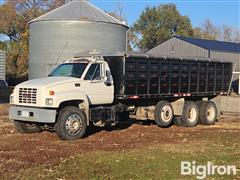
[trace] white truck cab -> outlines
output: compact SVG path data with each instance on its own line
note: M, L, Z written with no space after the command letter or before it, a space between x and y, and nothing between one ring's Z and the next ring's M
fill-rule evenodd
M58 135L63 139L73 139L80 129L80 124L89 124L89 106L111 104L114 99L114 92L113 79L108 64L101 57L91 56L93 57L78 58L67 61L59 65L50 73L48 77L30 80L17 85L10 97L10 103L15 106L10 108L10 114L9 112L10 119L14 120L17 129L21 132L32 132L40 128L36 126L35 122L44 124L55 123L61 111L60 109L67 106L74 107L78 106L82 112L81 116L77 112L77 108L74 109L75 115L69 119L69 132L64 132L69 135ZM85 122L81 122L81 118L85 119ZM70 128L75 126L75 130ZM69 133L70 131L74 132L73 134Z

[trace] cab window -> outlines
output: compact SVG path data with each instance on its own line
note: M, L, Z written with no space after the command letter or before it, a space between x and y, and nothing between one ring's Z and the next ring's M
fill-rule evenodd
M84 80L100 80L101 78L101 65L99 64L92 64L89 69L86 75L85 74Z
M50 76L57 76L70 77L74 77L79 78L83 75L82 74L87 66L87 63L65 63L60 65L52 71L49 75Z

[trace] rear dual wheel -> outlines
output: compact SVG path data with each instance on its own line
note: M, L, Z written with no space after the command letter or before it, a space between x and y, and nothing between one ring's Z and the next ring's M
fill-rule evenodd
M191 127L195 126L199 123L205 125L211 125L215 124L217 116L217 108L214 102L210 101L199 101L195 103L190 101L186 101L183 109L182 116L176 117L175 117L174 121L176 125L181 126Z
M197 125L198 124L199 114L198 108L196 104L197 103L195 103L191 101L186 101L183 109L182 116L178 117L175 118L175 124L184 126L189 127L193 127ZM155 109L154 115L155 117L155 122L161 127L168 127L172 124L173 120L174 114L172 106L169 102L165 101L159 101L156 106Z
M178 119L177 120L177 124L180 125L188 127L193 127L197 125L198 124L199 116L199 110L197 104L191 101L186 101L184 105L183 112L182 111L182 116Z
M210 101L201 101L197 102L199 109L199 120L201 124L206 125L211 125L215 124L217 117L217 108L214 102Z
M159 101L155 107L154 116L156 124L161 127L169 127L172 123L174 114L172 106L169 102L165 101Z

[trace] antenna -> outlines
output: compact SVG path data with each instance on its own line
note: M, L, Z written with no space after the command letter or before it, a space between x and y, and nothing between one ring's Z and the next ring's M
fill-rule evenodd
M69 42L66 42L63 48L56 61L55 64L57 64L57 63L61 57L63 53L67 46L68 46Z

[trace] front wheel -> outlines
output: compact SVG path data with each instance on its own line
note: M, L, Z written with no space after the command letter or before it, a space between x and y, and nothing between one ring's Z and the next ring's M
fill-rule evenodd
M60 110L57 121L55 125L55 130L59 138L63 140L71 140L78 139L83 137L86 131L87 127L87 119L85 113L78 108L76 107L66 107L61 110Z
M14 120L14 124L17 131L21 133L33 133L40 132L41 130L40 126L37 125L33 123L26 122Z

